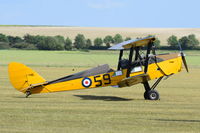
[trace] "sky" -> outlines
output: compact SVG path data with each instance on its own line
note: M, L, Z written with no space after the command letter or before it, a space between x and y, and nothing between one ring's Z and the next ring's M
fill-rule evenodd
M92 27L121 27L144 28L200 28L200 0L0 0L0 25L48 25L69 26Z

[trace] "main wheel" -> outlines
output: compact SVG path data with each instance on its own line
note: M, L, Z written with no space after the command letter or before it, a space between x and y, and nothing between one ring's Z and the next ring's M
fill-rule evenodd
M148 97L148 91L145 91L144 94L144 99L146 100L150 99Z
M147 92L148 101L149 100L159 100L160 97L158 91L155 90L151 90Z
M29 95L30 97L31 93L30 91L26 91L25 95L26 93L26 97L27 99Z

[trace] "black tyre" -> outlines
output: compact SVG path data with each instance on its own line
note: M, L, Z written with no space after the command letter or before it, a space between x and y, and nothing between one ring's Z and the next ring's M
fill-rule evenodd
M150 99L148 97L148 92L146 90L144 93L144 99L146 100Z
M159 100L160 96L158 92L159 91L153 90L151 90L147 92L148 101L149 100Z
M26 97L27 99L29 95L30 97L31 93L30 91L26 91L25 95L26 93Z

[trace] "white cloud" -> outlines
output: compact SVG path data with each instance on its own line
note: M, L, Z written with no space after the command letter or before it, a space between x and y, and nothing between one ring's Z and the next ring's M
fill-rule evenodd
M89 2L88 0L88 5L90 8L99 9L109 9L116 8L120 8L124 6L124 3L116 0L92 0L94 1L91 0Z

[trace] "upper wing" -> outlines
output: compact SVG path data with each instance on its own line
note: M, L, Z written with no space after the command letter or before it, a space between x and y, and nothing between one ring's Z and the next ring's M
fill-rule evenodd
M150 80L148 74L143 74L135 76L127 78L126 78L120 81L118 84L119 87L123 87L130 86L140 83L145 82L149 80Z
M155 40L155 37L149 36L151 37L147 37L140 39L135 39L126 41L115 45L109 48L109 49L114 50L128 49L132 47L144 46L150 44L148 43Z

